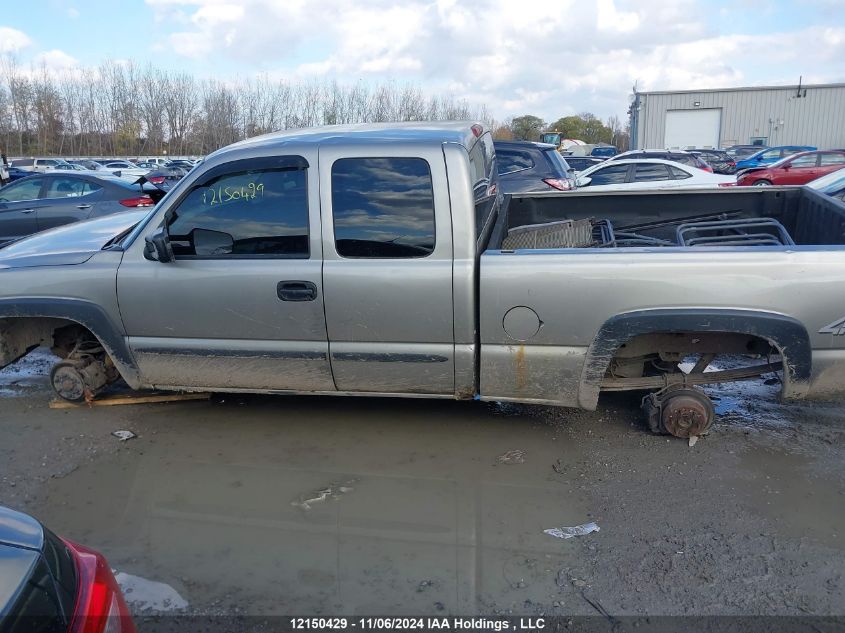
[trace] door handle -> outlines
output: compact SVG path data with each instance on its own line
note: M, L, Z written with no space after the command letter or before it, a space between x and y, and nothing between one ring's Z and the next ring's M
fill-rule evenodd
M316 284L308 281L282 281L277 284L277 294L279 299L283 301L312 301L316 299L317 295L317 289Z
M77 207L75 208L82 210L89 209L93 205L89 204L80 204L75 206Z
M23 214L30 214L34 212L35 210L36 209L25 209L20 212Z

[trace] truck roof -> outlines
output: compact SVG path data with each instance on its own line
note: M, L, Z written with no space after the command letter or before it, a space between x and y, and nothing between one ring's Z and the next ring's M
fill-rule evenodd
M471 121L448 121L444 122L412 122L390 123L350 124L297 129L270 133L241 141L229 146L223 150L262 146L294 144L318 144L330 142L336 139L346 144L369 144L381 142L406 142L410 143L433 142L455 142L468 148L473 145L477 137L473 130L473 125L480 125Z

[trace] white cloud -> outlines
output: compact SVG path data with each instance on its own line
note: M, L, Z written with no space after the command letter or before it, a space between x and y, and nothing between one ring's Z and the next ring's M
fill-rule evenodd
M730 33L732 12L757 10L733 6L724 14L694 0L599 0L593 3L580 0L367 0L146 0L160 23L173 27L156 43L160 49L214 65L219 59L256 73L302 78L328 76L343 82L390 79L419 83L428 91L444 91L474 103L484 103L498 118L529 113L552 119L586 109L603 116L624 114L633 82L642 90L725 86L797 80L799 74L830 80L845 80L845 27L845 9L830 0L816 0L826 6L826 25L754 35Z
M0 26L0 53L15 53L27 47L31 44L31 40L26 34L19 30L8 27Z
M52 72L60 72L70 70L76 68L79 64L78 60L60 49L54 49L37 54L32 60L33 65L39 68L43 67Z

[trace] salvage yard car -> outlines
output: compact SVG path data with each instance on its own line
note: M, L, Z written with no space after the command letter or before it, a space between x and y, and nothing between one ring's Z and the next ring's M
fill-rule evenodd
M0 631L7 633L39 632L52 633L135 633L135 628L122 594L108 562L100 553L58 537L31 516L0 506Z
M477 123L346 125L278 133L243 141L217 151L180 181L152 212L115 215L49 231L0 249L0 368L43 344L63 359L51 370L51 383L61 398L84 400L121 376L132 388L229 392L347 394L513 401L595 409L601 390L648 390L644 405L651 430L686 437L706 433L714 417L712 402L695 385L751 379L779 373L785 399L840 393L845 387L845 303L839 290L845 278L845 204L808 188L716 188L688 191L555 192L505 196L500 192L492 136Z
M525 141L494 141L494 147L497 159L499 183L504 193L543 191L566 191L575 187L575 178L566 161L552 144L537 143Z
M609 160L578 173L576 181L577 188L589 187L593 191L605 191L639 189L708 188L719 186L732 186L737 182L734 176L715 175L698 168L667 160L652 158L650 159L619 159Z
M798 185L806 184L829 173L834 172L845 167L845 151L829 150L831 151L817 151L803 152L786 157L771 165L745 169L737 178L737 184L745 186Z
M100 172L72 172L52 171L42 175L33 175L19 180L0 189L0 245L43 230L86 219L154 205L164 195L164 191L152 185L132 184L121 178Z

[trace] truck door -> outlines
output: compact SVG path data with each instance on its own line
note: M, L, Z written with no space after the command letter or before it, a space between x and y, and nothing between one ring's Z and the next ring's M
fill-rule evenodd
M329 362L323 303L318 183L311 166L316 166L317 150L288 155L235 160L205 168L192 185L162 211L176 261L162 263L144 258L142 238L136 241L125 255L118 271L118 300L129 343L145 383L153 386L309 391L334 391Z
M441 147L399 149L394 145L354 151L324 144L320 149L321 204L323 220L323 279L331 363L335 383L339 391L440 394L454 394L454 344L452 287L452 229L445 164Z

